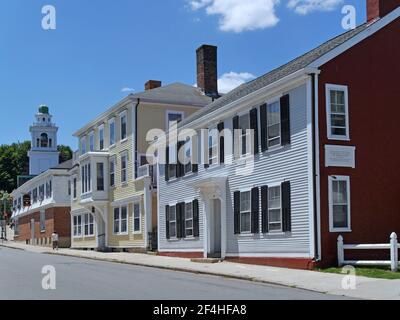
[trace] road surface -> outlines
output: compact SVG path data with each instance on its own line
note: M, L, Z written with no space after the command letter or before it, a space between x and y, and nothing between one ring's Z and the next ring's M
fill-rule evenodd
M345 298L291 288L212 276L194 274L107 262L89 260L77 258L52 255L40 254L0 247L0 299L49 300L58 300L62 299L71 300L167 300L260 300L271 299L276 300L287 299L294 300L317 299L343 299ZM43 274L42 268L48 265L54 267L56 272L55 282L56 290L43 290L42 285Z

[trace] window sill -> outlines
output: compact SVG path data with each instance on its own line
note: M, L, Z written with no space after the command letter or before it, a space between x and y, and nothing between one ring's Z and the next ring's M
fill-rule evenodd
M348 137L334 136L328 136L328 140L333 141L342 141L349 142L352 140Z
M130 234L127 232L123 233L113 233L114 236L127 236Z
M128 138L125 138L121 140L120 143L121 144L123 144L127 142L128 140Z
M111 144L108 149L111 150L115 148L116 146L115 142L112 146Z
M241 233L236 235L238 236L236 237L243 238L250 238L255 236L255 234L251 233Z
M46 232L46 230L41 230L40 233L42 234Z
M135 231L134 230L133 235L142 235L142 232L140 231Z
M201 238L197 237L192 236L188 237L182 239L185 241L197 241Z
M178 242L182 239L175 238L171 238L166 240L169 242Z
M339 229L330 228L330 233L351 233L352 231L352 230L347 228Z

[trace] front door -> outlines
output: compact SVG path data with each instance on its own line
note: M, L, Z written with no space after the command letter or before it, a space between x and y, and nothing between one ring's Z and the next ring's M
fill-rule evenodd
M35 243L34 244L35 240L35 219L31 219L30 225L31 229L31 245L34 245Z
M209 258L221 258L221 204L220 200L211 200L211 204L210 209L211 209L210 216L210 247Z

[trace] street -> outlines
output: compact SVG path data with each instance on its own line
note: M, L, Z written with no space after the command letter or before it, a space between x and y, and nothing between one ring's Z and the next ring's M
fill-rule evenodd
M231 279L150 268L60 256L40 254L0 247L0 299L57 300L62 299L73 300L71 299L96 300L106 299L117 300L219 300L248 300L271 299L275 300L288 299L292 300L315 299L345 299L337 296L331 296L297 289ZM43 290L42 285L42 268L46 265L54 266L56 273L56 290Z

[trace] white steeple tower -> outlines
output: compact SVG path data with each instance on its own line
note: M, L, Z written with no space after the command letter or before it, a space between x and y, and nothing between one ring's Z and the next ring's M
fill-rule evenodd
M38 112L35 116L35 123L30 127L31 139L31 149L28 155L30 159L30 175L38 175L47 170L59 165L59 153L57 150L57 136L58 128L52 121L52 116L49 112L49 108L45 105L41 105Z

